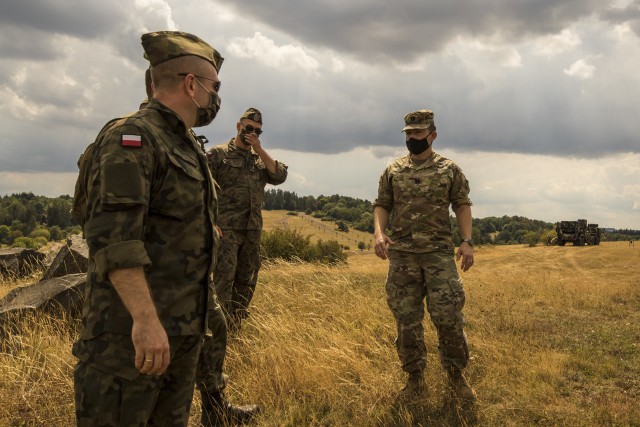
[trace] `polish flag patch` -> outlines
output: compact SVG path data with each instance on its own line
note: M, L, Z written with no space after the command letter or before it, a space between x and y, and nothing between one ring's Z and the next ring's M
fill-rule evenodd
M124 147L141 147L142 145L142 140L140 135L122 135L121 144Z

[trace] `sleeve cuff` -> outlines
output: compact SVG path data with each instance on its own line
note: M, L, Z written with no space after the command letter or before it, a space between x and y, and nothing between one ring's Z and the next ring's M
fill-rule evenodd
M94 260L97 273L104 277L111 271L118 269L133 268L152 264L145 249L143 241L134 240L115 243L97 251L94 257Z

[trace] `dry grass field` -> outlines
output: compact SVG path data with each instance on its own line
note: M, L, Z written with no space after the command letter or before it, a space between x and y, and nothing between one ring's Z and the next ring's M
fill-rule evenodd
M297 426L572 426L640 426L640 247L629 248L627 242L612 242L593 247L543 247L505 246L477 248L475 268L462 275L467 293L466 319L472 359L467 373L480 398L472 410L461 411L445 402L445 376L438 363L435 332L427 319L426 338L429 350L427 375L428 397L411 405L400 404L395 397L404 382L393 344L395 336L393 320L385 302L384 286L387 264L367 251L352 251L346 266L330 267L305 264L267 263L262 271L250 315L240 334L230 339L226 369L230 377L228 395L235 403L259 402L265 409L255 425L264 427ZM75 335L73 320L32 317L22 324L21 333L3 337L0 355L0 426L73 426L72 359L70 348ZM199 401L196 393L190 426L197 426ZM0 294L7 289L15 284L2 284Z
M373 247L373 234L351 229L347 232L341 232L337 231L335 223L330 221L322 221L309 215L297 212L297 215L287 215L287 211L279 211L263 211L264 229L269 230L276 228L282 228L300 231L302 234L311 236L311 241L314 242L320 239L325 240L335 240L342 245L349 247L349 250L357 250L358 246L358 242L362 242Z

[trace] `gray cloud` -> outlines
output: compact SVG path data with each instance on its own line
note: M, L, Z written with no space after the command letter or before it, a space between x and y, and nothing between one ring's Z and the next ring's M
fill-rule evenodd
M18 27L24 30L25 35L34 30L41 33L48 33L63 34L86 38L93 38L104 34L125 17L126 10L117 2L86 1L68 0L34 0L24 1L2 0L0 7L3 11L0 15L0 25Z
M308 44L326 47L352 55L362 60L371 61L390 59L401 62L414 60L425 53L438 52L449 42L458 37L489 38L498 43L514 43L530 37L558 32L571 22L589 15L603 5L599 0L540 0L524 2L514 2L509 0L439 1L407 0L392 2L384 0L292 2L288 0L250 0L239 3L233 0L214 0L218 3L237 9L239 13L246 15L289 34Z

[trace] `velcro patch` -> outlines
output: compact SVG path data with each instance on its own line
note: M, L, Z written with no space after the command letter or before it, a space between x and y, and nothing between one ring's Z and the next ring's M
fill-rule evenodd
M142 145L142 140L140 135L122 135L121 144L124 147L141 147Z

